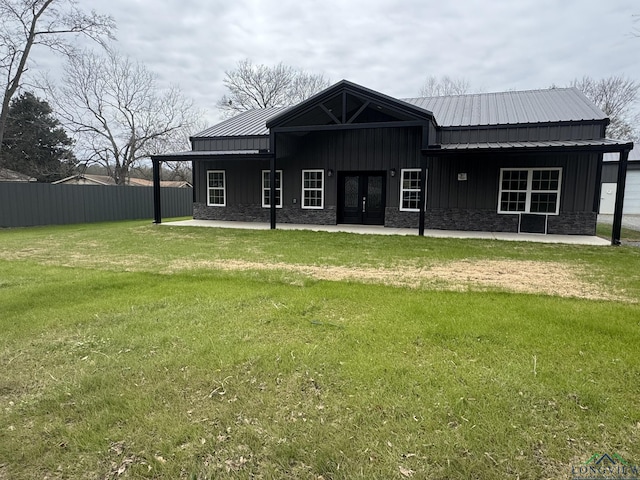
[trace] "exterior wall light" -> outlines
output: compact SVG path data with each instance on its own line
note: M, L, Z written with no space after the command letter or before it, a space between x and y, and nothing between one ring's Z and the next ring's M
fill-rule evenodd
M334 172L332 171L334 170L330 169L327 172L327 176L330 177L332 177Z
M395 168L392 168L390 171L390 173L391 177L395 177L397 172Z

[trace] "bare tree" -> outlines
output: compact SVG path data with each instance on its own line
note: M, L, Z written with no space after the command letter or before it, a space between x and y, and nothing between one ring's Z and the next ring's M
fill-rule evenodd
M435 76L428 76L420 90L420 95L424 97L428 97L454 95L460 95L469 93L470 89L470 85L469 81L463 78L455 79L446 75L439 78Z
M193 121L171 132L167 135L158 138L149 143L147 150L150 155L160 154L168 152L176 152L191 151L191 146L190 137L196 133L205 130L208 125L204 119L204 112L194 110L192 117ZM163 168L161 172L162 179L167 180L179 180L192 182L192 167L190 161L175 161L171 162L163 162ZM152 174L151 169L147 169L142 172L145 177Z
M147 70L144 65L109 50L104 56L87 51L69 57L61 87L48 86L49 95L56 106L56 111L69 130L75 133L77 140L77 155L89 163L97 163L103 165L118 184L124 184L131 169L141 160L158 151L158 147L163 141L195 124L198 120L199 111L193 109L192 103L183 96L176 86L162 91L157 87L156 76Z
M640 88L640 83L622 76L613 76L597 80L584 75L581 79L574 79L570 85L579 89L604 112L611 121L607 133L608 137L627 140L638 140L638 132L636 126L640 118L634 110L638 101L638 95Z
M2 107L0 113L0 149L2 145L10 101L20 87L23 75L28 69L28 62L32 49L37 46L43 46L60 53L69 54L73 53L73 47L69 42L69 36L80 35L90 38L100 43L106 38L112 38L112 32L115 28L115 22L111 16L98 15L96 12L86 13L78 8L76 0L0 0L0 74L2 78L3 92Z
M311 74L280 63L276 66L254 65L249 59L238 62L236 69L225 72L225 78L223 82L229 92L219 100L218 105L224 116L229 117L250 109L280 106L286 106L298 103L329 86L329 80L322 74Z

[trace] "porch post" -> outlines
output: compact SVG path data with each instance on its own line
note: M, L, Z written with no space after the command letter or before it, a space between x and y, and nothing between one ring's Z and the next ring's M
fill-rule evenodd
M621 244L621 235L622 217L624 198L627 170L629 150L625 150L620 152L618 165L617 186L615 206L611 241L611 245L616 246Z
M162 220L161 215L161 201L160 178L160 169L161 161L155 158L152 158L153 170L153 193L154 215L154 224L160 224Z
M419 220L419 236L424 236L425 224L426 193L427 173L427 156L423 153L421 156L421 163L420 186L420 197Z

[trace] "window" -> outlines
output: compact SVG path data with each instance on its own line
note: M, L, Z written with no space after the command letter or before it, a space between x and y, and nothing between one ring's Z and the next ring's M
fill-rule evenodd
M498 213L514 213L559 214L559 208L561 177L561 168L532 168L528 169L501 169Z
M401 176L400 201L400 211L419 211L420 207L420 190L421 184L420 179L421 169L401 169Z
M324 170L302 170L302 208L315 209L323 209L324 189Z
M270 170L262 170L262 207L270 207ZM275 178L275 204L277 208L282 208L282 170L277 170Z
M212 206L226 206L226 188L225 171L221 170L216 171L207 171L208 181L208 199L207 205Z

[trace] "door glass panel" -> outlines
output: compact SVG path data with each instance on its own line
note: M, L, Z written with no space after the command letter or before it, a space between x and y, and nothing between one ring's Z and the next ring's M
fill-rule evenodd
M382 176L368 176L367 202L369 207L373 209L380 208L382 207Z
M359 176L346 176L344 179L344 206L347 208L358 208L359 196L358 190L359 190Z

